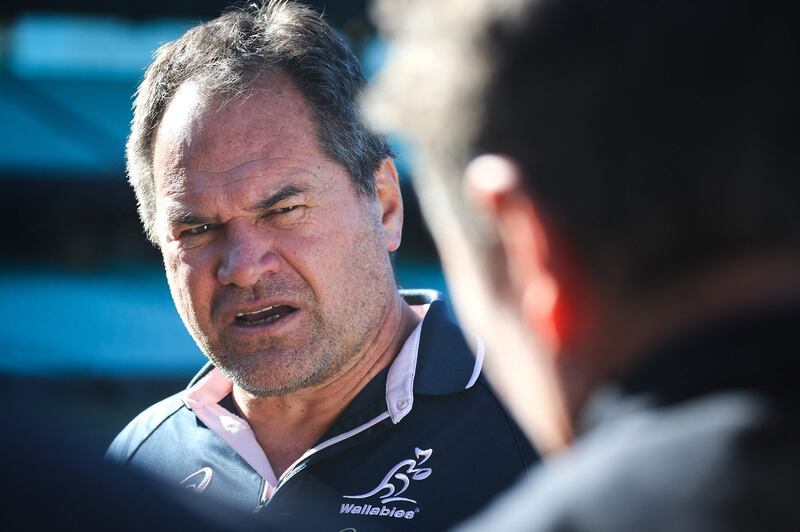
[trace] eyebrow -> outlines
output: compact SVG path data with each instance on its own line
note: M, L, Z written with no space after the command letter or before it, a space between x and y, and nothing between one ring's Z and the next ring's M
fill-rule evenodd
M289 184L281 187L277 191L258 201L255 205L251 207L251 210L262 211L267 210L284 200L291 197L305 193L307 188L293 184ZM171 227L200 225L214 222L216 218L201 216L189 210L185 210L179 208L168 211L167 219Z
M295 184L287 184L278 189L277 191L257 202L252 208L254 210L267 210L284 200L293 196L301 195L307 191L306 187L302 187Z
M169 225L173 227L178 226L200 225L210 223L214 221L212 218L204 217L190 211L178 209L168 211L167 218Z

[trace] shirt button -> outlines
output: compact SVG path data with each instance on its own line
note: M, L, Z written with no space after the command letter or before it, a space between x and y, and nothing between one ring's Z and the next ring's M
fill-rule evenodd
M398 400L397 407L400 409L405 409L408 405L408 401L405 399L403 399L399 401Z

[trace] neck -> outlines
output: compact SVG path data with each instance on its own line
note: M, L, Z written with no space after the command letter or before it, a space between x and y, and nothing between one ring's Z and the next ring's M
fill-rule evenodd
M387 309L373 335L366 343L364 348L352 358L347 365L327 381L315 386L272 397L256 397L234 385L233 398L240 412L253 429L257 440L267 456L275 474L279 476L326 432L341 412L374 377L392 362L408 337L420 320L411 308L397 295Z
M793 254L777 254L770 256L745 257L683 279L652 295L640 298L620 300L602 306L602 314L594 329L581 346L575 349L574 366L581 364L583 371L566 371L562 378L570 391L568 401L572 419L577 420L586 401L592 390L606 380L620 373L653 348L681 331L728 315L772 305L783 301L800 300L800 256ZM582 357L579 353L589 353Z

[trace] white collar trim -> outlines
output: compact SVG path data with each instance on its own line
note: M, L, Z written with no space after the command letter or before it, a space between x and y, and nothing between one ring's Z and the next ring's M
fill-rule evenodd
M190 388L184 391L180 396L185 405L211 430L219 436L245 460L266 482L265 490L272 491L278 485L278 480L267 457L258 443L254 433L247 421L223 407L218 403L232 391L232 383L218 368L213 368L210 372Z
M412 410L414 398L413 391L415 374L417 366L418 352L422 326L421 320L406 341L388 370L386 386L386 401L389 414L393 423L397 424Z

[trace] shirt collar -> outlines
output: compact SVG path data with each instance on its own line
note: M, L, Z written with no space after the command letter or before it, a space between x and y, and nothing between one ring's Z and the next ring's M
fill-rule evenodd
M433 301L421 325L421 331L417 353L417 363L414 390L416 394L435 395L448 395L457 393L471 387L476 381L482 369L484 350L483 342L477 335L471 335L474 342L476 354L472 352L462 331L451 319L444 301Z
M483 344L477 336L477 356L473 356L459 327L450 320L444 303L440 300L432 300L422 322L416 327L389 368L386 387L386 404L392 420L396 424L411 411L415 395L450 395L467 389L475 383L480 373L483 359Z

